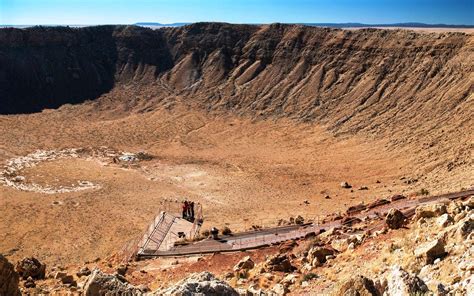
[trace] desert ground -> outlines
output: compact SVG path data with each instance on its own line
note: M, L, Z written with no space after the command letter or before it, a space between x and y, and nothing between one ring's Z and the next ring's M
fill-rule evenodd
M279 220L299 215L315 220L329 213L343 211L350 205L392 195L396 193L415 194L423 187L434 194L455 191L469 187L474 179L474 172L469 169L458 171L456 175L426 176L414 164L412 155L390 149L386 142L359 137L335 137L318 125L291 122L290 120L260 121L242 117L225 117L188 110L159 111L116 118L108 113L89 116L84 110L88 106L68 106L55 110L47 110L39 114L1 117L1 133L2 161L31 153L37 150L60 150L66 148L91 148L108 147L119 151L134 152L145 151L155 157L133 166L122 165L92 157L87 159L69 158L45 161L21 171L25 181L55 188L85 180L101 186L76 192L48 194L37 192L27 192L6 186L0 187L2 196L1 251L17 259L27 255L33 255L51 264L79 263L105 257L118 250L129 241L140 236L148 224L159 211L166 209L179 213L179 204L163 202L169 200L191 199L202 204L205 220L204 228L228 226L235 231L248 229L252 225L275 226ZM340 188L341 181L348 181L354 190ZM419 180L407 185L409 179ZM365 185L369 190L357 190ZM440 176L445 182L438 182Z

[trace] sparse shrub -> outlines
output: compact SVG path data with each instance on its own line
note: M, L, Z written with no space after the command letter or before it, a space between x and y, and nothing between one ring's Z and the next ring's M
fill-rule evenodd
M301 281L301 282L313 280L312 279L318 278L318 275L314 273L308 273L304 275Z
M147 160L151 160L155 157L153 155L149 154L146 152L138 152L136 155L137 159L142 160L149 161Z
M209 237L210 235L210 231L206 229L207 230L203 230L201 233L202 236L205 237Z
M222 232L221 230L222 235L231 235L232 233L232 231L229 227L225 226L222 230Z
M389 245L389 249L390 253L392 253L396 251L397 250L401 249L401 246L397 245L399 244L392 243Z
M423 188L420 190L420 195L429 195L429 191L427 189Z

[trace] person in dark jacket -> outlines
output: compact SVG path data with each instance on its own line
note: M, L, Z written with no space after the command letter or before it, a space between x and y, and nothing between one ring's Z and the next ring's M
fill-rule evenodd
M186 200L183 202L182 211L182 215L183 219L187 219L188 209L188 202Z
M194 221L195 217L194 208L194 203L192 200L190 203L190 216L192 221Z

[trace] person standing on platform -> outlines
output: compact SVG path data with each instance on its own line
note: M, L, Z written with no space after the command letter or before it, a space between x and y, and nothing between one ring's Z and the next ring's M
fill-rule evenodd
M192 200L190 203L190 216L192 221L194 221L195 217L194 208L194 203Z
M187 218L188 206L188 202L185 200L183 203L182 209L182 213L183 219L186 219Z

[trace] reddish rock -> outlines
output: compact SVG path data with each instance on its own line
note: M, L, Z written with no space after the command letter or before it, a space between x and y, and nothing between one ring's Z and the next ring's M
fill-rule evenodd
M34 279L44 279L45 277L46 265L41 263L38 259L37 259L33 257L29 258L25 258L18 262L16 266L16 269L18 273L23 279L28 279L26 278L31 277Z
M19 283L19 275L15 271L14 267L4 256L0 254L0 295L10 295L14 296L17 295L21 295L18 285Z

